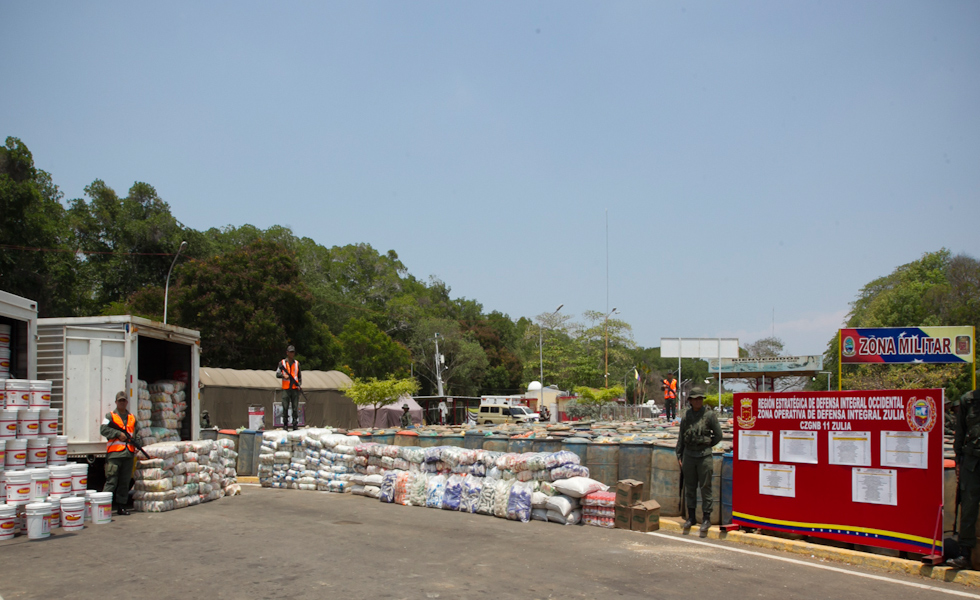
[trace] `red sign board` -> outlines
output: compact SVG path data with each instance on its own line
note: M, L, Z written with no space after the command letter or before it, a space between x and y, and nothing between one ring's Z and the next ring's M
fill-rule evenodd
M943 501L943 390L939 389L820 392L752 393L734 394L735 426L733 473L733 522L747 526L792 532L846 542L923 553L942 546L941 514Z

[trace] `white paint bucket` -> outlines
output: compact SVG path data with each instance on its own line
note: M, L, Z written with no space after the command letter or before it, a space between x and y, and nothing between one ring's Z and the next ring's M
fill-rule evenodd
M34 540L46 538L50 536L50 524L51 504L46 502L26 504L27 528L28 538Z
M11 408L15 409L26 408L30 405L30 380L7 379L5 386L5 407L9 409Z
M87 488L87 482L88 464L82 463L71 463L72 473L72 488L73 494L77 497L85 497Z
M49 516L49 531L61 527L61 500L49 498L47 501L51 506L51 512Z
M53 437L49 437L48 465L63 465L67 464L68 446L68 440L67 436L57 436Z
M17 437L26 439L29 438L35 438L38 436L39 422L39 410L26 408L20 408L18 411L18 416Z
M35 468L30 470L32 481L32 501L43 502L50 494L50 471L45 468Z
M48 439L44 437L38 437L36 438L31 438L27 440L27 458L26 466L29 468L37 468L46 466L48 461Z
M92 507L93 509L92 495L99 492L96 490L85 490L84 497L86 505L85 514L85 519L88 523L92 521Z
M0 378L8 379L11 365L11 352L10 347L0 344Z
M31 472L27 471L6 471L6 498L7 504L22 503L32 500L32 479Z
M72 532L82 530L84 527L86 503L84 498L74 497L64 498L61 502L61 528L65 531Z
M14 537L16 528L16 507L12 505L0 504L0 541L12 539Z
M57 498L61 499L73 496L72 484L72 467L68 465L52 466L48 469L51 473L50 498Z
M58 435L58 423L59 409L53 409L47 408L39 410L39 436L51 438Z
M6 444L6 438L0 438L0 472L4 469L5 462Z
M15 439L17 436L17 409L6 409L0 408L0 439Z
M6 477L7 471L0 471L0 505L6 504Z
M49 408L51 403L52 382L45 380L31 380L29 384L30 390L30 407L34 409L42 409Z
M111 522L111 505L113 496L113 492L96 492L91 495L92 517L92 521L93 525L107 524Z
M5 462L6 469L11 470L19 470L25 468L27 456L27 439L9 439L6 441Z
M0 346L4 346L9 348L11 341L11 334L12 330L11 325L7 324L0 324Z

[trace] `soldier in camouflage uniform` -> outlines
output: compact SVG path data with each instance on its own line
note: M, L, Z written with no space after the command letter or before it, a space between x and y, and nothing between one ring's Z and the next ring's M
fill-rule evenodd
M948 561L951 566L963 569L972 568L971 553L976 544L976 527L978 515L980 511L980 398L974 390L964 394L954 405L959 404L954 443L954 450L956 457L956 465L960 495L960 520L958 541L961 555Z
M402 406L403 410L403 413L400 420L400 424L403 429L407 429L412 428L413 423L411 417L409 410L409 406L406 404Z
M697 521L696 514L698 490L700 490L702 505L702 519L700 527L700 537L706 537L709 529L712 504L711 480L713 472L712 447L722 440L722 431L716 413L703 406L704 390L696 387L688 396L689 407L681 421L676 451L682 473L688 517L682 528L687 534Z

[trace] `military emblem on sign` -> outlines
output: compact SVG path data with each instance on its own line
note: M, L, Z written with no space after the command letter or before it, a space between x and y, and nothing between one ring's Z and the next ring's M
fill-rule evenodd
M907 402L906 413L907 423L912 431L921 432L926 432L931 431L936 422L937 416L937 412L935 403L931 397L922 398L920 399L913 397Z
M842 354L847 357L851 357L855 355L855 341L850 335L844 338L842 349Z
M748 398L744 398L740 400L740 410L737 418L738 424L740 428L749 429L753 428L756 421L753 411L752 399Z

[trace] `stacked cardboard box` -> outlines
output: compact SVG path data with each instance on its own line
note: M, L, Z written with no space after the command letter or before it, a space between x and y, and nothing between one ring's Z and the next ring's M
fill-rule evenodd
M644 482L628 479L618 481L616 489L615 520L616 528L645 532L655 531L659 529L660 504L655 500L642 501Z

